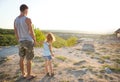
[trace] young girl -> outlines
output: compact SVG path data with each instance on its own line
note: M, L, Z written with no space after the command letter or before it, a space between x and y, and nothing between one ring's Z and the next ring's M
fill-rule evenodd
M54 55L52 51L52 44L55 41L55 38L54 35L52 33L48 33L46 37L46 41L43 43L44 53L43 56L45 60L45 71L46 71L46 74L47 76L54 76L54 71L53 72L52 61L51 61L53 56L54 57ZM48 70L48 69L50 69ZM51 70L49 71L49 70Z

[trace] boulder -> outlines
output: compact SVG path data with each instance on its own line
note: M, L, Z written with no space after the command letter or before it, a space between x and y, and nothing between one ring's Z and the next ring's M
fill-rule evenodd
M82 49L84 51L90 51L94 52L95 51L94 46L93 44L83 44Z

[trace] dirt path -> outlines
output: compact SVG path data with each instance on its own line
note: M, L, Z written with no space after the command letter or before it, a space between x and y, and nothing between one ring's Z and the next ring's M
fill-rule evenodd
M44 67L44 61L42 57L43 52L41 48L35 48L35 57L33 60L32 69L33 73L37 75L38 76L30 81L29 81L25 79L21 79L20 76L21 75L19 67L19 57L17 52L18 52L16 47L11 47L0 51L0 54L7 54L4 56L7 56L7 57L1 58L0 61L3 63L0 63L0 82L120 82L120 76L118 71L118 73L112 72L114 73L108 74L102 67L104 66L102 65L107 63L99 63L101 56L104 56L104 54L108 54L111 53L107 50L111 47L107 47L104 45L102 45L103 48L100 47L101 44L96 43L92 43L92 44L94 47L95 51L85 51L81 48L83 48L83 44L86 44L86 42L82 41L84 42L80 43L73 47L69 47L61 48L58 49L54 48L55 57L53 61L53 64L55 72L55 76L53 77L47 77L45 76ZM112 51L112 55L113 54L116 52ZM8 54L14 54L8 56ZM110 63L108 62L108 64L112 64Z

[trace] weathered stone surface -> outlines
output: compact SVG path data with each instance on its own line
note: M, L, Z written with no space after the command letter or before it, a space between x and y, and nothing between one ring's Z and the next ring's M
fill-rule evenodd
M95 51L94 46L93 44L83 44L82 49L84 51L90 51L94 52Z

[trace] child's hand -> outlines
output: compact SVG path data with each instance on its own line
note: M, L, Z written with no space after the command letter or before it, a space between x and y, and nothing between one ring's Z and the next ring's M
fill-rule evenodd
M51 55L54 57L54 54Z

